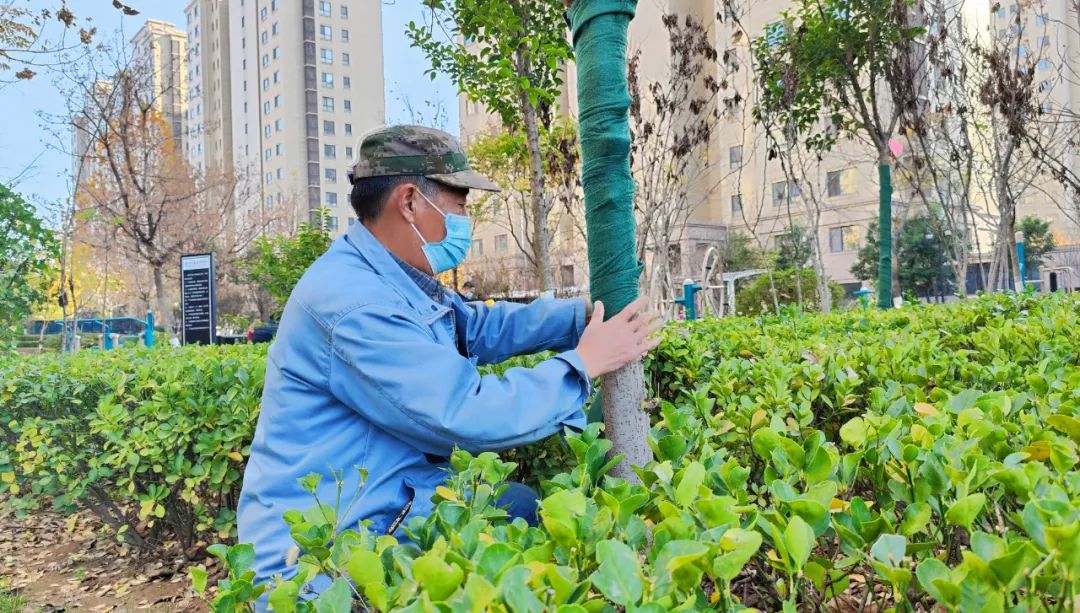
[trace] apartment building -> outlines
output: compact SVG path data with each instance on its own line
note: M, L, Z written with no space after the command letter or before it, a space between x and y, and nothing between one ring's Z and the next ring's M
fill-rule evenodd
M151 89L146 95L168 124L177 143L183 143L184 123L187 99L186 58L186 35L173 24L149 18L131 39L133 63L141 67L148 79L145 85Z
M190 165L201 172L213 167L233 169L233 144L231 78L231 59L229 29L230 4L228 0L191 0L185 8L187 28L187 107L185 115L184 150Z
M285 231L310 218L310 212L323 207L330 211L326 224L333 235L341 234L355 220L348 202L350 187L346 175L359 135L385 122L381 19L381 4L376 0L357 2L322 0L234 0L229 6L229 31L231 68L232 138L235 165L259 179L260 197L239 203L238 215L267 217L272 231Z

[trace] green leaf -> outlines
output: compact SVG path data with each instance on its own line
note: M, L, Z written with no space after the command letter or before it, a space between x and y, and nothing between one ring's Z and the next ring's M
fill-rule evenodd
M908 505L905 509L903 518L900 527L901 533L908 537L924 530L929 523L932 517L932 510L928 503L922 502L918 502Z
M898 567L905 556L907 541L904 536L895 534L881 534L871 548L870 553L872 558L890 567Z
M705 468L700 462L694 461L689 464L683 469L681 479L676 489L675 495L675 499L680 505L687 506L694 502L698 496L698 489L704 481L705 477Z
M717 578L727 581L733 580L747 563L759 549L762 542L762 537L760 533L739 528L733 528L726 531L721 539L719 544L722 554L713 559L713 571Z
M197 593L201 594L205 591L208 575L207 571L203 568L194 566L190 566L188 570L192 581L193 588Z
M840 429L840 437L844 442L857 449L861 448L866 443L866 429L864 421L861 417L854 417L843 425Z
M970 531L971 525L982 509L986 501L986 496L981 493L974 493L959 499L953 503L945 514L945 519L949 524L963 527Z
M789 521L784 533L784 543L791 558L792 570L799 571L804 567L809 558L815 542L815 537L812 529L800 516L794 516Z
M347 582L342 579L338 579L314 601L314 610L318 613L350 613L352 606L352 593Z
M255 559L255 553L252 544L242 543L231 547L226 555L226 561L228 565L231 576L237 576L249 570Z
M918 565L916 573L919 583L926 592L939 603L948 604L954 604L959 596L959 588L950 583L950 571L944 563L934 558L927 558Z
M604 540L597 545L597 559L600 563L599 568L590 578L597 589L613 602L627 609L638 603L643 593L640 567L636 553L623 543L616 540Z
M374 552L367 550L360 550L353 553L347 564L347 571L349 576L357 585L362 587L374 584L384 584L384 569L381 557Z
M296 609L296 602L299 595L299 588L293 581L284 581L271 591L268 598L270 609L276 613L293 613Z
M447 563L433 551L413 561L412 568L413 577L430 596L433 601L440 602L445 600L462 584L464 577L464 571L456 565Z

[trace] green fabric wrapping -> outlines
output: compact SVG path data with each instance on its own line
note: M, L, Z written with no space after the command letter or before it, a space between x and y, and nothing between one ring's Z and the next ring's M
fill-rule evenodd
M582 180L585 205L591 297L604 303L607 317L616 314L637 297L641 266L636 257L636 236L633 212L634 185L630 169L630 133L628 119L630 100L626 75L627 28L634 15L637 0L576 0L569 11L578 75L579 132L582 156Z
M636 235L633 211L634 185L630 169L630 134L627 111L631 102L626 75L627 28L635 13L637 0L576 0L568 13L573 39L578 75L579 136L582 154L582 180L585 203L591 299L604 302L606 317L610 318L636 298L642 265L636 260ZM586 411L588 423L603 422L602 398L599 391Z

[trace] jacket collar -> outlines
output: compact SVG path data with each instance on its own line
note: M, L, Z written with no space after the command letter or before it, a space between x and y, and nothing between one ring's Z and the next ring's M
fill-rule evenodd
M429 323L441 317L450 311L449 307L438 303L431 299L394 259L389 250L359 221L348 228L345 239L367 262L374 271L387 282Z

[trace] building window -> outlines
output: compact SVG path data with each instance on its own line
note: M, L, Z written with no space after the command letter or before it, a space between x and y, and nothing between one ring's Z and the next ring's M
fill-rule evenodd
M325 178L328 182L336 182L337 178L337 174L336 169L330 168L325 168L324 174Z
M730 197L731 209L732 216L742 214L742 198L741 194L735 194Z
M483 256L483 239L473 239L471 249L471 254L474 256Z
M283 172L282 168L278 167L276 171L276 176L279 180L283 178Z
M342 29L341 32L341 40L344 42L349 42L349 31L346 29Z
M765 33L766 42L769 47L776 47L782 43L786 34L786 27L784 23L780 22L774 22L766 26Z
M333 74L328 72L322 72L322 85L327 88L333 88L334 81L333 78Z
M273 74L273 82L275 83L279 83L280 81L280 71L276 70Z
M499 253L503 253L508 251L508 240L506 234L500 234L495 236L495 242L494 244L495 252Z
M264 6L260 11L260 20L264 20L267 19L268 15L268 9Z
M1039 48L1043 48L1049 46L1050 42L1050 40L1049 36L1043 36L1039 38L1039 42L1038 44Z
M333 192L326 192L326 201L327 205L332 206L336 206L337 202L337 193Z
M271 3L271 7L272 11L276 11L278 9L279 1L280 0L272 0Z
M280 56L280 48L275 46L272 51L272 55L274 59L278 59Z
M857 226L849 225L831 228L829 229L829 242L830 252L837 253L857 251L859 248L859 234Z
M1041 25L1045 26L1048 22L1048 16L1045 14L1037 14L1035 21L1036 25Z
M1051 80L1043 80L1039 86L1039 92L1045 92L1051 89Z
M321 39L328 41L332 40L332 30L331 26L327 25L320 25L320 35Z
M344 111L346 112L350 112L351 110L351 101L347 99L345 100L344 101Z
M740 145L729 148L729 169L735 169L740 167L742 163L743 153L743 147Z
M334 99L331 97L325 97L325 95L322 99L322 103L323 110L328 111L334 111Z
M832 171L827 173L827 195L830 197L837 197L854 193L854 172L850 169L838 171Z
M352 127L351 123L345 123L344 126L344 131L345 135L352 135Z
M342 4L340 7L340 14L341 18L348 18L348 8L346 5Z
M350 89L351 87L351 81L350 77L344 75L342 81L343 85L343 89Z
M263 31L260 38L263 45L264 44L268 44L269 37L267 32Z
M799 196L800 192L797 184L784 181L772 183L772 202L774 207L779 207L790 202L792 198Z
M1038 63L1038 68L1042 70L1049 70L1051 67L1051 63L1049 59L1043 57Z
M269 101L265 102L264 101L264 105L263 110L264 114L268 114L270 111L270 105Z
M319 4L321 16L327 17L331 17L331 3L325 0L321 0Z
M264 78L263 81L263 87L264 91L269 89L270 85L270 82L268 78Z
M271 159L272 153L271 149L267 148L264 153L264 158L267 162Z
M262 65L266 68L269 64L269 60L270 60L269 56L270 55L264 54L262 58Z
M346 149L346 158L351 160L353 156L353 149L351 146L347 146Z
M283 130L282 125L283 127L282 119L276 119L275 122L275 131L279 132Z
M283 145L282 143L278 143L275 147L275 153L280 156L283 152Z
M331 49L325 48L321 48L320 51L321 59L322 63L328 64L332 64L333 60L333 54Z
M265 127L264 125L264 137L269 137L271 133L271 129L270 125L266 125Z
M342 52L342 64L345 65L350 65L350 54L346 52Z
M323 135L335 135L335 125L333 121L329 120L323 120Z
M280 95L275 95L274 98L274 106L275 108L280 106Z
M271 32L272 30L273 35L278 35L280 30L279 24L280 23L276 22L272 24Z
M336 146L331 144L324 144L324 156L328 159L336 159Z

